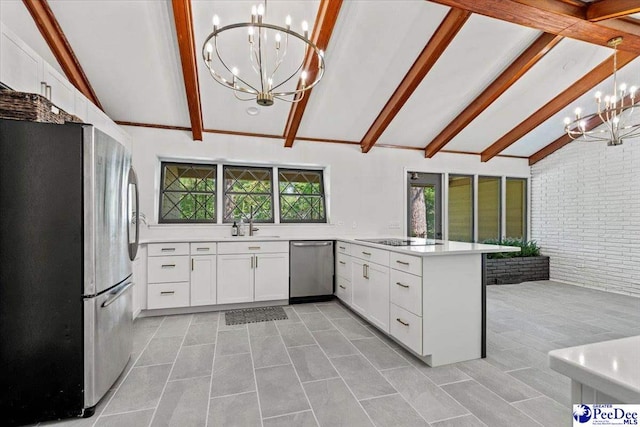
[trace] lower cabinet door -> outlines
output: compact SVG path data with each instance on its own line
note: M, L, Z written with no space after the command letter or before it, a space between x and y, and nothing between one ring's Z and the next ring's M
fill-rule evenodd
M365 262L352 257L352 278L351 282L352 286L352 308L364 316L368 316L369 298L369 282L365 275Z
M289 296L289 253L273 253L261 254L259 253L255 255L255 274L254 297L254 301L288 300Z
M417 353L422 355L423 350L422 339L422 318L392 303L390 306L390 334L409 348Z
M336 296L341 300L348 305L352 305L352 287L351 283L342 277L336 277Z
M179 282L177 283L164 283L150 284L148 285L147 306L148 309L155 309L170 308L185 307L189 306L189 282Z
M216 255L191 256L191 281L190 304L192 306L211 305L216 304Z
M253 290L254 266L254 254L233 254L231 255L218 255L217 278L217 304L223 304L249 302L254 300Z
M389 288L389 268L372 263L367 265L366 270L367 279L369 283L369 303L367 316L370 321L383 331L389 333L389 303L390 299Z

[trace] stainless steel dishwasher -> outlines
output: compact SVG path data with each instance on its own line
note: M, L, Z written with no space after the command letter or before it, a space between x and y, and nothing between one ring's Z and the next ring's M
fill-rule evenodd
M333 241L290 241L290 303L299 303L329 300L333 298L334 286L334 258Z

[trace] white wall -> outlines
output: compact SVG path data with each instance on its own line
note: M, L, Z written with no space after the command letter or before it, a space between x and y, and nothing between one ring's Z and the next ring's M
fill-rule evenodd
M260 224L258 235L311 236L357 235L361 236L402 235L403 229L389 228L393 222L404 228L405 216L406 169L421 172L502 175L517 177L528 177L530 172L526 159L496 158L487 163L480 163L479 156L447 153L440 153L432 159L425 159L422 151L382 148L374 148L369 154L362 154L358 145L309 142L297 142L292 149L283 148L283 140L206 133L203 142L192 142L190 132L133 127L125 127L133 139L133 164L139 178L141 212L146 214L150 227L142 227L141 238L187 238L208 235L217 237L230 235L230 225L157 225L158 195L160 159L180 159L188 161L225 161L264 164L326 167L330 224L315 225L309 224L296 225Z
M548 157L532 166L531 192L532 196L532 237L541 245L543 254L551 256L551 278L581 285L640 296L640 139L626 141L622 146L609 147L604 143L575 141Z

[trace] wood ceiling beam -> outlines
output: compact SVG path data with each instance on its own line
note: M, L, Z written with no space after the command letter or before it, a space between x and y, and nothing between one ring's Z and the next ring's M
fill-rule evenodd
M640 54L640 26L625 26L623 31L619 26L610 24L618 20L591 22L586 19L586 6L581 7L572 2L552 0L428 0L435 3L457 8L546 32L603 46L607 46L607 42L612 38L622 36L624 41L619 50Z
M564 134L529 157L529 164L530 166L538 162L573 141L573 140L566 132ZM603 124L603 122L599 117L595 116L585 121L585 130L590 131ZM631 98L627 94L619 105L631 105Z
M203 124L198 77L195 53L195 41L191 5L191 0L172 0L172 5L175 25L182 67L183 76L188 106L192 130L193 140L202 141L203 135Z
M342 5L342 0L321 0L317 15L314 24L311 40L318 48L326 52L334 28ZM300 101L292 104L283 135L285 139L285 147L292 147L302 120L303 115L313 89L309 89ZM318 68L317 57L312 49L308 49L304 62L304 66L303 70L307 70L307 81L313 82L317 78ZM301 82L298 82L298 91L301 87Z
M481 161L486 162L494 157L558 112L589 90L613 74L613 55L612 55L557 96L546 104L499 139L481 153ZM618 69L622 68L638 56L637 54L626 52L618 52Z
M88 99L95 104L98 108L103 109L89 81L71 47L47 1L48 0L22 0L34 20L39 30L66 76L73 85Z
M548 33L543 33L497 78L450 123L425 147L425 157L431 158L442 149L477 117L528 71L554 47L558 44L563 37Z
M636 0L602 0L589 4L586 11L586 17L589 21L594 22L620 17L640 12L640 1Z
M361 141L361 148L363 153L367 153L374 145L430 70L471 15L469 11L452 8L445 17L399 85L373 123Z

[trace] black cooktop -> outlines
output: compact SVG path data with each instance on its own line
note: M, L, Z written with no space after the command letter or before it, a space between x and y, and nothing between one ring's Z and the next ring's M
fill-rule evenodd
M383 239L355 239L357 240L372 243L390 246L422 246L433 245L437 244L435 240L431 239L408 239L388 238Z

